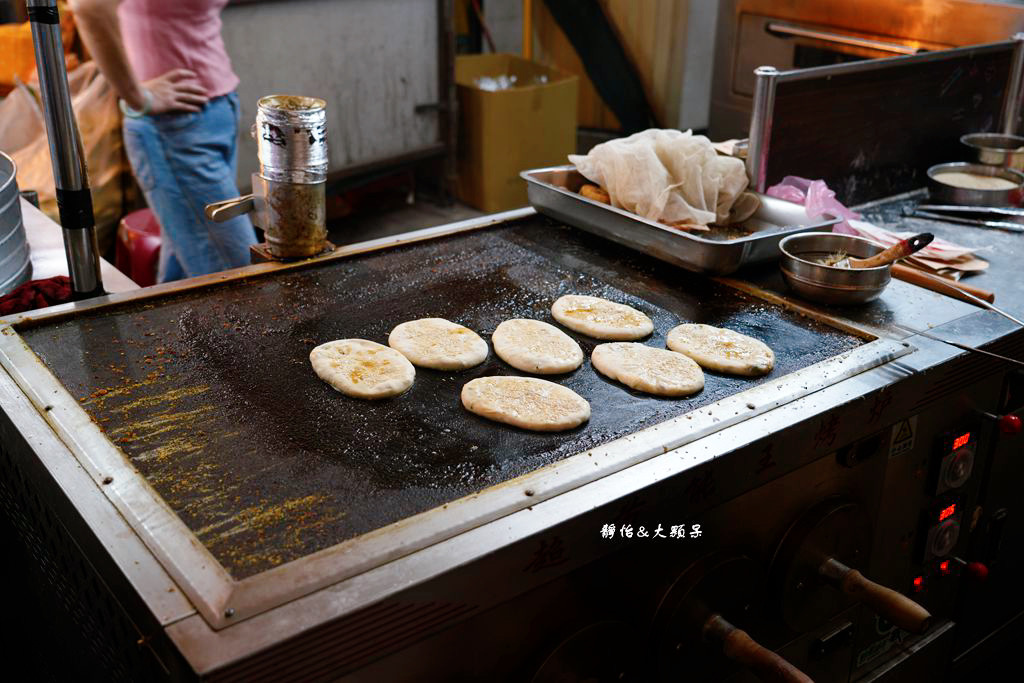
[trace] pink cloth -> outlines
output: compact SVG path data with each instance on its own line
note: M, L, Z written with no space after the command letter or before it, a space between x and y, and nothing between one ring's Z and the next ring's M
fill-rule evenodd
M211 98L230 93L236 89L239 79L233 70L222 39L220 12L229 0L123 0L118 9L122 36L130 65L139 81L146 81L176 68L186 68L195 72Z

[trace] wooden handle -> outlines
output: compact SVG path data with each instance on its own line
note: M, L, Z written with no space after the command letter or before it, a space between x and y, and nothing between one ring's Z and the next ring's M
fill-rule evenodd
M771 683L813 683L812 679L776 653L760 645L744 631L737 628L716 613L710 617L705 625L705 632L707 636L721 643L722 651L726 656L749 669L759 680Z
M869 580L855 569L849 569L840 581L840 590L856 599L880 616L901 629L917 634L925 632L930 625L932 617L924 607L898 592Z
M935 236L930 233L921 233L900 241L872 257L864 259L849 258L850 268L869 268L881 266L898 260L917 252L932 242Z
M891 275L900 280L971 303L975 303L960 293L965 292L993 304L995 297L993 292L959 282L955 282L902 264L893 264L891 268Z

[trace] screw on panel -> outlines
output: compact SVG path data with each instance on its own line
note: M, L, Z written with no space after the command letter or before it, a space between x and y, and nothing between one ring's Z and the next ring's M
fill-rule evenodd
M235 612L234 608L226 608L224 612L225 617L229 618L234 616Z
M112 483L113 481L113 477L109 476L107 476L103 478L102 483L104 485L108 485Z
M524 491L524 492L526 496L530 497L534 495L534 491L532 489L528 489Z

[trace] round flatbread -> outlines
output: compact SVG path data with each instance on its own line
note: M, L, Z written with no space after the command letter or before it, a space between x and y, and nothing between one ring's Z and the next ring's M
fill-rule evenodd
M569 372L579 367L585 358L580 347L573 339L553 325L538 320L524 319L512 319L500 323L493 333L491 340L496 354L507 363L518 370L538 374L559 374Z
M732 330L701 324L683 324L671 329L667 336L666 343L669 349L687 355L704 368L712 371L743 376L757 376L770 373L774 366L774 353L767 345L760 341Z
M461 401L466 409L485 418L533 431L557 431L571 429L587 421L591 413L589 403L569 388L538 378L502 376L476 378L465 384L461 392Z
M349 396L365 399L380 399L395 396L404 392L413 384L415 373L413 365L398 351L378 343L360 339L346 339L328 342L315 347L310 354L310 361L316 374L335 389Z
M596 345L591 357L592 366L601 373L634 389L655 395L675 397L693 394L704 388L704 376L699 366L686 355L633 342L615 342Z
M652 333L654 328L653 322L647 315L629 306L617 303L601 298L583 295L565 295L555 301L551 309L554 319L568 328L596 339L620 341L641 339Z
M441 318L426 318L401 323L392 330L388 339L388 345L398 351L416 366L440 370L461 370L480 364L486 359L488 352L487 343L471 329Z

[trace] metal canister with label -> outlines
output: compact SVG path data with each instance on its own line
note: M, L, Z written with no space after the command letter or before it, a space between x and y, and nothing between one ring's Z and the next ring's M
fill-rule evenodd
M248 195L208 205L205 212L210 219L220 222L251 211L255 224L264 230L270 256L282 259L305 258L319 254L328 246L325 219L325 190L328 156L326 137L326 102L319 98L288 95L273 95L260 98L252 135L257 143L260 171L252 175L253 192Z

